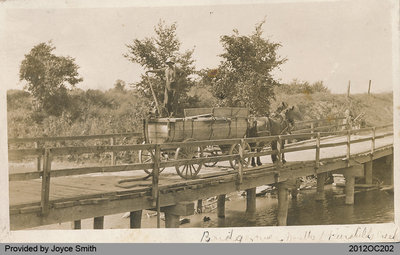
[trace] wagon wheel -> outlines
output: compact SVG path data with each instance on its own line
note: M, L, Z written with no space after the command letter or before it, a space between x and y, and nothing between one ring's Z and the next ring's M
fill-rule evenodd
M146 150L139 150L139 163L143 164L146 163L152 163L153 161L153 156L155 152L155 150L150 150L152 151ZM150 175L152 173L153 169L144 169L145 172ZM162 151L160 154L160 159L161 161L165 161L166 159L163 155ZM165 168L164 166L163 168L159 168L159 173L161 173Z
M200 146L196 146L184 145L184 146L177 148L175 155L175 160L189 159L193 159L202 157L203 155L203 148ZM199 172L202 166L202 163L188 163L190 164L185 164L177 166L175 166L177 174L185 179L193 179ZM184 141L185 142L195 141L195 139L190 138Z
M238 154L239 154L239 144L234 144L230 147L229 151L229 155ZM228 161L233 169L238 169L239 160L237 159L232 159ZM248 153L251 152L251 148L249 144L245 142L243 147L243 151L244 153ZM251 158L249 157L245 157L243 161L243 167L247 167L249 163Z
M222 151L220 147L218 146L208 145L210 146L206 146L203 152L205 158L206 157L212 157L222 155ZM211 167L215 166L218 162L218 160L214 160L216 161L204 163L205 166L207 167Z

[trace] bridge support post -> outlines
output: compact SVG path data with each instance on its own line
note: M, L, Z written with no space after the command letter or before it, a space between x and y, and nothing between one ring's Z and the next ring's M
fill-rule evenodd
M298 192L297 187L295 187L291 189L290 194L291 194L292 200L296 200L299 193L299 190Z
M391 185L394 185L394 157L393 155L395 154L392 154L391 157L391 162L390 160L391 166Z
M324 186L325 186L326 173L321 173L317 175L317 192L315 200L319 201L323 201L325 198Z
M295 180L293 180L293 183L292 188L291 188L289 193L290 193L292 200L296 200L298 196L299 192L299 189L301 185L301 180L299 178L295 178Z
M73 229L81 229L81 220L76 220L74 221L73 222Z
M202 199L199 199L197 202L197 213L202 213L202 208L203 206Z
M180 222L180 216L184 216L193 215L194 213L194 203L178 203L178 204L161 208L161 211L165 213L165 227L168 228L179 228Z
M386 162L389 166L389 185L394 185L394 161L393 154L386 157Z
M254 214L256 211L256 188L246 189L246 213L250 214Z
M365 180L365 184L372 184L372 176L373 162L372 160L367 162L364 165L364 172Z
M94 220L93 228L96 229L103 229L104 227L104 216L99 216L101 217L95 217Z
M171 213L166 213L165 216L165 228L179 228L180 224L180 217L179 215L169 214Z
M280 182L282 183L278 183L278 213L277 218L278 226L285 226L287 225L288 205L289 201L288 196L289 195L288 188L287 184L284 182Z
M353 205L354 203L354 194L355 180L355 176L350 174L346 174L348 175L345 175L345 204L349 205Z
M335 172L344 174L345 180L345 204L351 205L354 204L354 193L355 181L355 177L363 177L364 175L364 168L362 164L358 164L360 165L354 165Z
M141 228L142 211L143 210L138 210L140 211L134 211L130 212L130 228L133 229Z
M218 195L217 200L217 214L218 218L225 218L225 201L226 195L224 194L222 195Z

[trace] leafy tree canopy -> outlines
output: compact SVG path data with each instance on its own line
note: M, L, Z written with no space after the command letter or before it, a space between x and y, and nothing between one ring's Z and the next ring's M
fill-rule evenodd
M194 49L188 50L182 52L180 51L181 43L177 36L176 30L177 28L176 23L169 25L165 23L165 21L160 20L158 24L154 28L155 36L142 39L134 39L132 43L127 45L128 51L129 52L123 55L131 62L139 64L146 69L157 69L165 67L165 62L167 58L172 57L180 71L180 76L178 79L178 84L177 93L179 93L178 108L181 112L177 114L182 114L183 109L196 101L196 97L192 97L188 95L188 92L195 83L192 75L195 71L193 56ZM161 72L148 77L143 74L140 81L133 86L145 97L152 101L153 99L150 88L149 82L151 82L159 103L163 102L163 98L165 85L164 76Z
M78 65L75 64L75 59L68 56L57 56L52 53L55 48L50 41L47 43L41 43L33 47L29 53L25 55L25 57L21 64L19 76L21 81L23 80L27 81L25 89L31 93L35 99L37 103L38 110L42 110L51 115L60 115L67 105L68 103L68 88L73 86L83 80L78 73Z
M119 79L117 80L116 80L114 84L114 88L112 88L116 91L121 92L125 92L126 88L126 84L125 81L124 81L120 79Z
M270 100L274 97L274 89L279 83L272 75L272 71L277 68L288 59L280 57L276 52L282 45L263 38L263 21L255 26L255 31L249 35L240 35L238 30L234 29L232 35L225 35L221 37L221 41L224 51L220 56L223 59L217 69L208 69L202 70L201 75L204 83L210 84L213 95L219 99L219 105L239 107L248 107L253 114L264 115L269 113Z

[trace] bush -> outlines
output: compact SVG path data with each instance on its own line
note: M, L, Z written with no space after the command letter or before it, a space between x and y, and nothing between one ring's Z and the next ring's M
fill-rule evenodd
M149 102L138 95L133 91L124 91L110 90L105 92L98 90L91 90L85 91L77 89L70 92L70 103L68 108L58 117L50 116L46 113L36 111L32 105L32 98L28 93L14 90L8 92L7 98L8 110L8 127L9 137L28 137L51 136L68 136L98 134L130 132L141 132L142 126L142 119L145 118L149 108Z
M305 81L300 81L296 79L291 82L291 83L287 84L283 84L276 87L275 92L275 93L280 94L294 95L295 94L312 94L320 92L325 93L330 93L329 88L325 87L322 81L318 81L311 84L309 82Z
M20 90L9 90L7 93L7 109L8 111L12 111L16 109L26 109L28 110L32 108L32 98L28 92Z

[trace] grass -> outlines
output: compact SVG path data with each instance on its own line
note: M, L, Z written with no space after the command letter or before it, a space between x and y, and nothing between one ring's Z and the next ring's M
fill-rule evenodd
M142 119L146 117L149 109L148 102L133 91L118 91L112 89L106 92L89 90L85 91L79 90L71 92L72 106L59 116L45 116L40 120L35 119L35 114L32 97L26 92L19 90L10 90L7 95L8 133L9 137L75 136L82 135L133 132L142 132ZM369 94L356 94L348 97L342 94L331 94L328 90L323 90L311 92L307 90L304 92L288 94L283 90L277 90L275 99L271 105L271 109L276 109L283 100L290 105L296 106L303 120L342 117L346 109L350 109L353 117L363 114L367 126L377 126L392 123L393 115L393 93ZM46 144L50 146L73 146L108 145L110 141L106 140L77 141L59 142ZM192 91L193 96L200 95L201 104L212 106L216 101L209 92L208 95L203 87ZM131 138L117 142L121 144L136 143ZM13 145L13 149L20 147Z
M363 113L367 126L377 126L392 123L393 119L393 93L370 94L359 94L351 95L348 99L346 95L341 94L321 93L322 92L310 94L304 93L301 94L289 95L280 94L276 95L276 99L273 103L272 108L273 109L282 101L288 102L291 105L295 105L299 110L303 120L328 118L331 117L343 117L346 109L350 109L351 112L354 118Z

